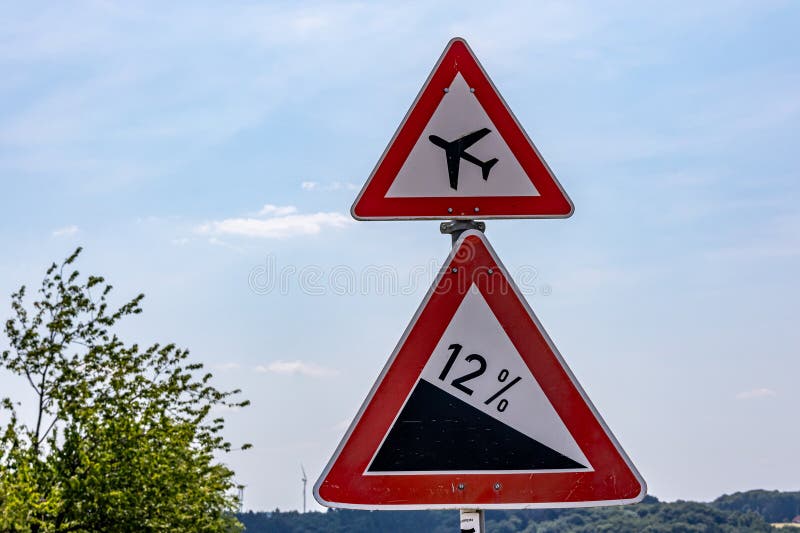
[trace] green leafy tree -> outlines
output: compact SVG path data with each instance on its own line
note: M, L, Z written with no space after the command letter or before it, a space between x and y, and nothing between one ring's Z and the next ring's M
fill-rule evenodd
M635 505L571 509L513 510L492 510L486 512L487 531L494 533L643 533L757 533L774 531L758 513L721 510L705 503L683 502L662 503L649 496L644 502ZM376 531L390 531L394 533L417 533L421 531L433 533L448 533L458 530L458 511L366 511L330 510L324 513L312 512L302 514L295 512L281 512L277 509L270 513L243 513L239 515L249 533L320 533L325 532L370 533Z
M46 532L235 531L241 528L233 513L238 503L233 493L233 472L215 457L233 449L221 434L224 423L213 411L246 406L249 402L235 399L240 391L220 391L211 384L211 374L202 372L202 364L188 362L189 353L172 344L151 346L127 345L112 331L121 319L141 312L142 294L114 309L108 299L112 287L100 276L82 277L73 265L81 252L80 248L60 265L53 264L47 271L36 300L27 308L25 286L11 296L12 316L4 325L9 348L0 354L0 367L25 379L33 392L35 414L27 424L18 416L20 402L5 397L0 403L6 422L0 433L0 531Z
M736 510L744 512L751 511L757 512L770 522L789 522L800 514L800 491L790 492L785 492L761 490L753 490L722 496L713 501L712 505L717 508L727 510Z

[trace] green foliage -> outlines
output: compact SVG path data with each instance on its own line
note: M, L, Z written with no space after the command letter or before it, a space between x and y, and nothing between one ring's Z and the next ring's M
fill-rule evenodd
M377 532L452 533L458 530L458 512L434 511L360 511L332 509L325 513L312 512L301 514L295 511L289 512L251 512L238 514L238 518L245 526L247 533L346 533Z
M713 506L719 509L728 510L751 511L759 513L768 521L773 523L788 522L800 515L800 492L786 492L758 490L739 492L729 495L723 495L712 502Z
M233 514L238 502L233 495L233 471L215 461L215 454L232 450L222 436L223 418L211 418L213 408L242 407L249 403L233 399L240 391L219 391L211 383L211 374L202 374L202 365L188 362L189 353L172 344L143 347L124 344L112 330L123 317L140 313L143 294L112 310L108 298L112 289L101 276L82 277L72 266L80 253L80 248L60 265L53 264L47 271L37 298L29 310L25 305L26 287L11 295L13 316L4 325L10 349L0 353L0 367L26 379L33 392L35 419L30 425L20 420L15 409L20 405L5 397L0 404L8 419L0 435L0 530L28 532L151 531L234 531L240 527Z
M603 532L626 533L650 532L655 533L687 533L694 532L717 533L752 532L771 531L771 527L762 517L755 513L743 513L718 510L706 504L682 501L671 503L661 503L639 504L630 506L572 510L565 512L557 519L528 524L525 528L511 531L522 531L526 533L580 533ZM487 522L487 528L490 532L495 530Z
M767 532L773 529L758 513L721 510L707 504L691 502L662 503L649 496L644 502L630 506L575 509L523 510L513 511L488 511L486 516L488 533L593 533L598 532L621 533L684 533L699 532L710 533ZM313 513L299 514L295 512L282 513L277 510L271 513L245 513L238 515L249 533L363 533L377 531L390 531L394 533L417 533L423 531L433 533L450 533L458 530L458 511L353 511L331 510L325 513Z

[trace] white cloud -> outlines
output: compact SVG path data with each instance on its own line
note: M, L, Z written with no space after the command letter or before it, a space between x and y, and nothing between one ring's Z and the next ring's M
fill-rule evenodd
M76 225L69 225L55 230L51 233L55 237L73 236L78 233L79 229Z
M271 373L283 375L293 375L297 374L309 377L327 377L337 375L338 371L318 365L314 363L308 363L300 360L290 361L285 361L280 360L255 367L256 371L262 373Z
M316 181L305 181L301 183L301 188L306 191L336 191L345 190L349 191L358 190L358 186L356 184L349 182L334 181L324 185Z
M282 239L297 236L319 234L325 227L342 228L352 224L353 220L349 216L336 212L321 212L310 214L294 214L263 219L247 217L231 218L205 223L195 228L196 233L208 235L226 235L261 238Z
M278 206L271 204L265 204L262 209L258 212L258 216L283 216L296 213L298 209L294 206Z
M44 85L33 100L13 109L0 125L0 142L15 146L13 158L0 158L0 165L11 163L23 169L74 176L89 184L108 187L158 176L196 156L190 147L215 145L262 121L289 101L326 92L314 81L322 70L328 80L352 80L372 64L385 64L385 54L359 44L387 31L401 15L409 28L422 16L395 7L387 14L385 8L356 2L312 7L256 4L229 11L215 6L195 6L165 10L155 17L141 6L108 4L100 2L69 8L54 5L34 10L23 8L5 10L0 25L0 40L13 42L15 46L0 46L0 66L12 74L0 78L0 89L9 86L17 92L33 81ZM75 64L77 74L54 83L45 65ZM149 158L145 169L136 154L152 149L161 149L165 155ZM389 52L397 48L393 42L382 42L380 48ZM334 58L349 58L334 69L328 68ZM199 62L184 62L187 52L202 58ZM82 25L86 31L73 32L61 30ZM260 66L255 73L251 66L255 60ZM220 31L207 32L209 24Z
M773 397L777 396L776 391L768 388L757 388L741 392L736 395L736 398L744 400L769 397Z
M352 183L348 182L335 182L332 184L338 188L339 188L347 190L357 190L358 186Z

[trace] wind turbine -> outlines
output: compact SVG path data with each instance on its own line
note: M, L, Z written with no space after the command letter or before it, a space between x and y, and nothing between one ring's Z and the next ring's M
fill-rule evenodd
M307 512L306 511L306 493L307 477L303 466L301 463L301 468L302 476L301 480L303 485L303 513Z
M245 485L239 485L237 486L238 492L238 509L239 513L243 513L243 509L244 493Z

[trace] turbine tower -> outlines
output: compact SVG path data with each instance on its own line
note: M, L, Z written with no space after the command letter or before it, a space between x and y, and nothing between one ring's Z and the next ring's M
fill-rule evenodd
M302 476L301 480L303 485L303 489L302 493L303 497L303 513L307 512L306 511L306 491L307 477L303 466L301 463L301 468Z

